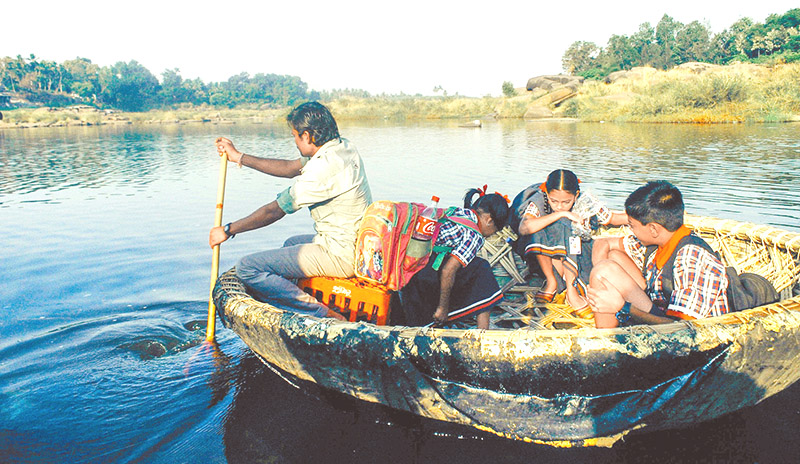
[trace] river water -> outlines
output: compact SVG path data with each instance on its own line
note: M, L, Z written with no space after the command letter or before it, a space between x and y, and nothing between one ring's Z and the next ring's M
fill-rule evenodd
M427 420L343 396L291 378L286 380L262 364L234 334L218 325L218 349L203 346L211 257L206 238L213 221L219 163L212 142L219 135L231 137L244 152L271 157L295 157L297 152L285 123L258 124L88 127L0 131L0 373L0 462L400 462L678 462L797 462L800 458L800 385L796 385L754 407L686 429L631 435L610 449L561 449L506 440L469 428ZM667 179L683 190L688 212L767 224L800 233L800 128L797 124L700 126L587 124L515 121L486 123L482 128L461 128L454 122L429 121L414 123L342 123L341 132L358 146L366 165L374 198L425 202L435 193L445 205L459 204L466 189L483 185L511 196L556 168L574 169L584 184L613 208L621 208L628 193L649 179ZM275 198L290 182L232 166L228 172L224 219L233 221ZM245 253L279 246L287 236L311 231L308 211L300 211L265 229L242 234L222 246L220 269L227 270Z

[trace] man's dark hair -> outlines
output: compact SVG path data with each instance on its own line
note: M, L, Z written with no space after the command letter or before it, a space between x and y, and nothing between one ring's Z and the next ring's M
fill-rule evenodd
M317 102L308 102L298 106L291 111L287 117L287 121L292 128L302 135L303 132L308 132L311 137L311 141L315 146L320 147L331 140L340 138L338 127L336 122L328 108Z
M652 181L632 192L625 202L625 208L627 215L643 224L656 223L661 225L670 232L677 230L684 223L684 205L680 191L667 181Z

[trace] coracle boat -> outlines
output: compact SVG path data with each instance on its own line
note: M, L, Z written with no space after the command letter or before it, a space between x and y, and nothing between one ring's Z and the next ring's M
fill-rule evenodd
M565 446L610 446L630 431L681 428L755 404L793 384L800 376L800 235L767 226L687 215L686 224L710 243L738 271L756 272L771 281L780 294L780 302L717 317L655 326L639 326L598 330L590 326L556 330L530 327L490 330L388 326L314 318L282 310L250 298L232 270L220 277L213 293L219 316L262 360L296 377L365 400L434 419L462 424L509 438ZM562 311L556 304L551 313Z

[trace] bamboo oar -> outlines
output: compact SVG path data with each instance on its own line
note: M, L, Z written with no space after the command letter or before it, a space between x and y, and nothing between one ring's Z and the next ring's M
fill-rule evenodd
M216 312L213 300L213 290L219 275L219 267L220 245L215 245L213 249L212 265L208 309L208 317L206 337L207 342L215 342L215 328ZM224 151L221 157L217 196L215 220L215 227L222 226L222 219L224 196L228 158Z

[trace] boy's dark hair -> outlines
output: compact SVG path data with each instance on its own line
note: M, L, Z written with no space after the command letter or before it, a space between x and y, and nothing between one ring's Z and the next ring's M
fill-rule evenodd
M580 189L579 184L579 180L575 174L569 170L559 169L551 172L548 176L545 184L547 192L550 192L554 190L562 190L574 195L578 193Z
M628 216L644 224L653 223L658 223L672 233L684 224L684 205L681 192L669 182L663 181L652 181L634 191L625 201L625 209Z
M498 230L503 229L507 223L509 215L509 207L508 203L504 197L497 193L487 194L480 196L473 202L474 195L482 193L480 189L472 188L466 192L464 199L464 208L483 211L489 213Z
M337 124L327 107L317 102L308 102L298 106L291 111L287 117L287 121L292 128L302 135L303 132L308 132L311 137L311 141L315 146L320 147L331 140L340 138L340 136Z

